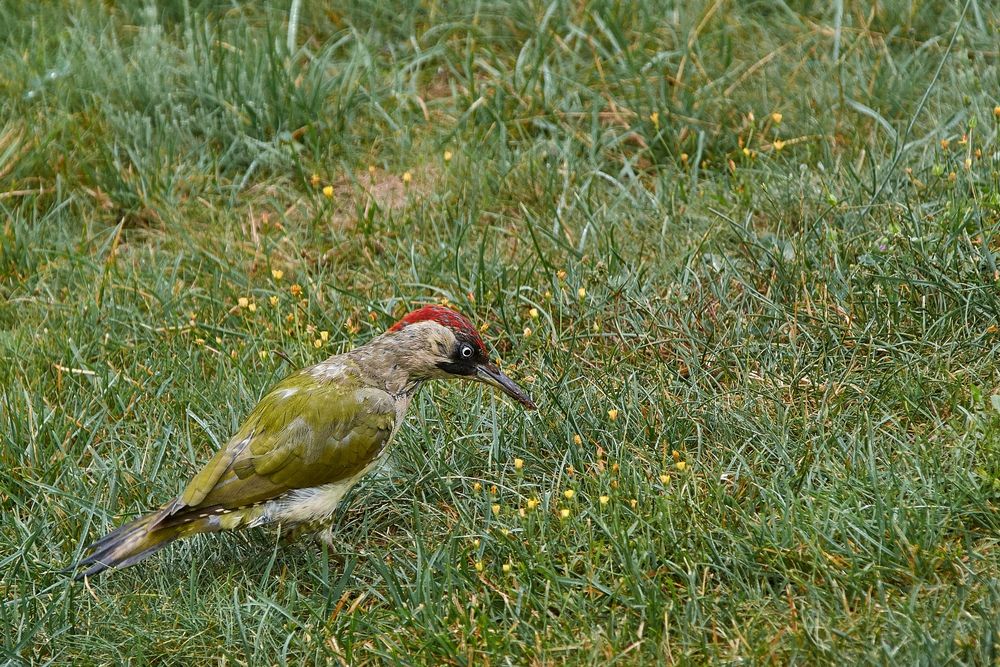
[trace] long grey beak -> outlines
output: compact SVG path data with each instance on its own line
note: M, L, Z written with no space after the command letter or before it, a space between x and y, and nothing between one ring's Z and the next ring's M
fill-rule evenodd
M528 394L495 366L489 363L477 365L477 372L475 378L479 381L493 386L498 388L529 410L535 410L536 406Z

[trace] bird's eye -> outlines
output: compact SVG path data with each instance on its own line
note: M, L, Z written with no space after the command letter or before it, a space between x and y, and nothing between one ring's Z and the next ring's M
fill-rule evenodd
M463 358L468 359L472 357L474 353L474 351L472 347L468 345L463 345L460 349L460 354Z

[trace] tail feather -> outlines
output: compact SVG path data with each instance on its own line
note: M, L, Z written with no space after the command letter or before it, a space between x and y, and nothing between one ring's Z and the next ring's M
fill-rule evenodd
M171 517L169 524L163 521L162 510L141 517L115 529L86 547L88 554L70 569L78 571L74 578L78 580L96 575L110 568L124 568L136 563L158 551L177 539L198 533L213 532L220 529L218 517L196 514L180 517Z

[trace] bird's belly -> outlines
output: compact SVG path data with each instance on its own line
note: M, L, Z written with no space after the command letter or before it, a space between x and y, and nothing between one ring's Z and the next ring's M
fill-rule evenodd
M267 522L290 524L310 523L328 518L333 512L354 483L352 479L289 492L279 499L268 502L264 512Z
M376 458L358 474L343 480L318 486L291 491L279 498L268 502L263 513L263 517L267 523L280 523L288 525L307 524L323 524L331 516L343 498L354 485L377 465L380 459Z

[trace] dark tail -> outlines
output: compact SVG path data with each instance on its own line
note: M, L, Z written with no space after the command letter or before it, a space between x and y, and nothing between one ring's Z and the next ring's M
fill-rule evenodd
M88 555L68 570L77 572L74 578L80 580L86 577L92 577L110 568L123 568L134 564L158 551L177 539L199 533L217 530L217 521L209 521L207 517L198 515L186 517L171 517L165 522L163 510L139 518L114 530L86 547Z

